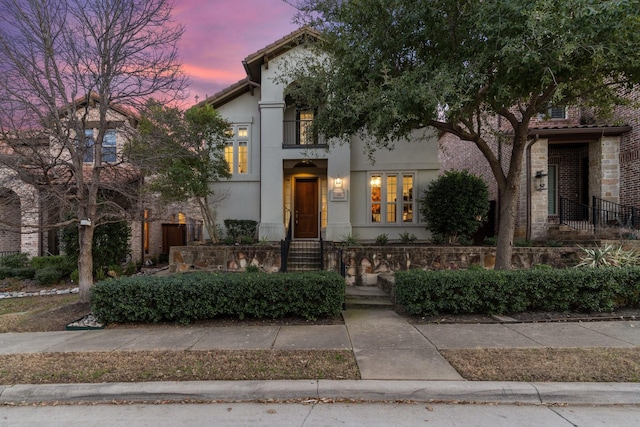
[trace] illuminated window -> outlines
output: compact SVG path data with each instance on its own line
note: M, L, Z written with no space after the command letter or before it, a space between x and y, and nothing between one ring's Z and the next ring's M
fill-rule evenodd
M243 174L247 173L248 161L248 150L247 141L238 141L238 173Z
M414 223L414 215L415 203L413 195L414 178L414 174L398 173L375 173L370 175L369 185L370 191L370 199L371 221L373 223L397 224L404 223Z
M305 110L299 111L299 145L312 145L316 143L312 128L313 123L314 115L313 111Z
M224 154L230 170L231 174L247 174L249 170L249 140L250 136L249 127L246 125L234 125L233 127L227 130L226 134L229 139L226 144Z
M178 214L178 223L181 224L186 224L186 215L184 213L180 212Z
M150 243L150 233L149 226L150 210L148 209L144 209L144 220L143 224L144 246L144 252L148 254L149 253Z
M231 173L233 173L234 169L234 145L232 141L228 141L230 142L227 142L224 149L224 153L225 159L228 165L230 174Z

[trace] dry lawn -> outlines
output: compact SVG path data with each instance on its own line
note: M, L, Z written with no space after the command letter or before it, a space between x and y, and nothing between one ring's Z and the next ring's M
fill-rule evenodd
M114 382L211 380L341 379L358 379L359 373L352 351L265 351L149 351L94 353L59 353L0 355L0 384L37 383ZM442 350L442 354L465 379L473 381L559 381L640 382L640 348L625 349L492 349ZM87 314L90 307L77 303L77 295L0 299L0 332L27 332L65 330L65 325ZM287 319L266 321L227 319L209 321L197 326L217 326L227 324L306 324L303 319ZM156 328L170 328L185 327L172 324L151 325ZM339 319L325 319L318 323L339 323ZM108 327L136 327L139 325L109 325Z
M314 351L254 350L250 351L145 351L123 352L22 354L0 356L0 384L90 383L109 382L181 381L212 380L273 380L296 379L359 379L359 373L352 351Z
M511 381L546 382L640 382L640 348L603 348L569 349L535 348L537 349L485 349L441 350L442 354L465 379L473 381Z

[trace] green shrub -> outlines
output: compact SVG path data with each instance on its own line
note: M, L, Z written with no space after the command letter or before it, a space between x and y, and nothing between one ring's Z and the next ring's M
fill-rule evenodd
M127 276L130 276L134 274L138 271L138 267L136 263L132 261L131 261L127 263L124 269L123 274Z
M486 246L491 246L495 247L497 243L497 238L495 237L486 237L483 242L483 245Z
M8 267L2 266L0 269L0 280L8 278L29 279L33 279L35 275L36 271L34 268L26 266L22 267Z
M0 266L5 267L13 268L17 268L26 267L28 264L28 258L29 260L28 254L24 253L17 253L15 254L6 255L0 258Z
M465 170L461 171L449 170L437 179L431 182L420 200L420 211L428 229L435 235L440 235L449 243L456 243L461 236L470 237L485 220L489 207L487 186L482 179Z
M253 239L252 240L251 244L256 235L257 225L257 221L250 220L225 219L224 223L227 230L227 237L230 237L234 243L239 242L242 237L249 238Z
M99 226L95 229L92 249L94 268L96 275L102 267L114 264L120 264L127 256L130 252L129 238L131 230L128 224L123 222L105 224ZM68 227L62 231L61 243L65 253L76 263L79 255L78 227Z
M248 236L241 236L240 239L239 243L243 245L250 245L255 243L255 241L252 237Z
M68 275L77 267L76 261L72 258L67 256L39 256L31 258L29 263L31 267L37 270L49 267L52 267L58 269Z
M516 312L541 310L560 311L609 311L619 306L640 307L640 267L632 268L565 269L499 270L422 271L418 270L401 271L396 273L396 300L412 315L435 315L443 313L464 313L507 314Z
M44 267L46 268L38 269L35 273L35 279L39 285L46 286L51 286L59 283L61 279L67 275L66 273L59 269L55 267Z
M350 234L343 235L342 238L341 243L345 246L353 247L354 246L360 246L360 238L358 234L356 233L352 233L354 234L348 233Z
M324 316L339 316L344 302L344 278L333 272L265 274L201 273L197 272L157 277L141 276L125 277L96 283L91 289L91 304L93 313L104 322L149 322L170 321L185 323L200 319L209 319L221 316L264 318L275 318L289 316L299 316L309 320Z
M378 235L375 240L376 245L386 245L388 242L388 234L384 233Z
M7 278L14 277L14 269L9 267L0 266L0 280L2 280Z
M413 234L405 231L405 232L399 234L399 236L401 243L406 244L410 244L417 240L417 237Z
M586 248L579 246L583 253L580 259L580 263L575 267L583 267L598 268L611 266L616 267L634 266L640 264L640 255L633 250L626 250L620 246L616 246L609 244L601 248L597 244L595 248Z
M513 245L516 247L531 247L533 246L533 242L529 240L522 238L516 238L515 240L514 238Z
M251 264L247 266L245 270L248 273L258 273L260 272L260 268L258 266Z

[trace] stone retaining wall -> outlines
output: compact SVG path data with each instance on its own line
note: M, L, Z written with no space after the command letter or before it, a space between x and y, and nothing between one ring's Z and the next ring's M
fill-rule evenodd
M280 270L280 244L269 244L268 245L224 246L220 245L210 246L201 245L185 246L174 246L170 247L169 266L169 272L183 272L196 269L211 271L243 271L250 265L256 266L267 272L276 272Z
M408 246L390 246L368 246L344 247L340 249L345 263L347 284L375 285L380 275L392 274L396 271L417 268L428 270L463 269L478 265L488 269L493 268L495 261L495 247L461 247L412 245ZM195 269L211 271L244 271L249 265L253 265L267 272L278 272L281 264L279 244L231 246L192 246L170 247L170 272L182 272ZM539 264L543 264L561 268L577 264L582 251L577 247L552 248L548 247L518 247L513 250L512 267L518 269L526 269ZM338 271L337 249L325 253L325 264L327 268Z

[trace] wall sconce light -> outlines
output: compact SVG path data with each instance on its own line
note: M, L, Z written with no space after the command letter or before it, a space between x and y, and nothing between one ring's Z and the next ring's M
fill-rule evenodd
M334 187L337 188L342 188L343 182L339 175L338 176L338 177L334 179Z
M535 176L536 183L535 181L537 191L542 191L546 190L546 184L544 180L544 179L548 174L545 173L544 174L542 170L537 170Z

